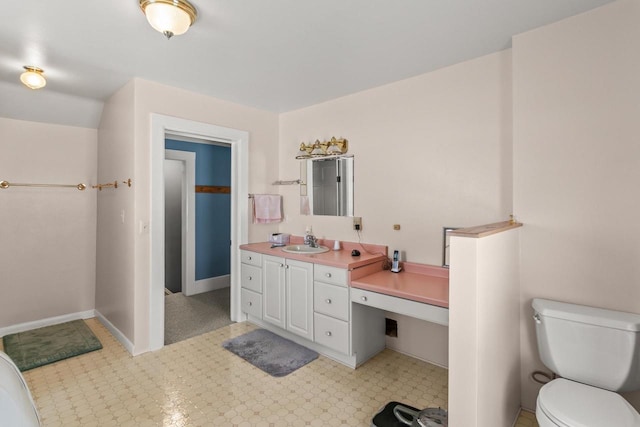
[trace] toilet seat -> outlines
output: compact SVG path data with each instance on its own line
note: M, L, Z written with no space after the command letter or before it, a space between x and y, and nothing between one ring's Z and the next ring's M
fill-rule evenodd
M538 396L536 415L545 417L556 426L563 427L640 427L640 415L624 398L613 392L560 378L552 381L542 387Z

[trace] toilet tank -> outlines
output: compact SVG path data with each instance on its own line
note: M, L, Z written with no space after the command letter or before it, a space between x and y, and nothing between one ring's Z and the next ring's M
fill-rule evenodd
M535 312L534 317L539 354L545 366L561 377L608 390L620 392L640 390L640 315L535 298L532 303Z

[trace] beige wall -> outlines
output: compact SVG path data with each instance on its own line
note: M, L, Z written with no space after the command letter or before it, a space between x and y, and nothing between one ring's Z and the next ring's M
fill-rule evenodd
M520 316L519 303L519 239L520 227L481 238L451 236L451 248L449 342L449 395L448 404L451 425L470 427L492 427L513 425L520 408L520 332L518 322Z
M148 222L150 217L150 196L151 192L150 173L150 114L155 113L177 117L249 132L249 178L248 189L250 193L274 192L270 183L277 179L278 163L278 120L276 114L250 108L187 91L143 80L137 79L133 82L135 86L135 218L136 224L141 221ZM136 352L146 351L148 347L149 322L150 260L150 233L135 233L135 342ZM277 230L277 225L249 225L249 241L264 241L269 233Z
M96 191L91 189L82 191L72 188L35 188L14 187L0 191L0 328L94 309L96 234ZM97 130L0 118L0 180L19 183L86 184L96 183Z
M637 194L640 176L640 1L623 0L584 14L515 37L513 44L514 110L514 211L525 224L521 237L521 305L523 406L534 409L538 386L527 377L533 370L544 369L538 358L532 317L531 298L538 297L640 313L640 270L637 265L640 254L640 199ZM640 408L638 396L634 405Z
M98 182L103 183L133 179L134 185L130 188L121 184L117 189L107 188L98 192L96 298L96 310L127 338L129 347L134 341L134 273L135 265L134 240L136 232L135 217L135 193L137 189L134 173L134 83L130 82L110 97L104 106L98 133Z
M511 121L511 52L507 50L439 70L434 72L285 114L280 115L280 179L295 179L299 177L299 160L294 159L301 141L309 142L334 136L348 138L350 147L348 152L355 155L355 215L363 217L362 241L381 244L404 251L406 261L442 265L442 228L477 225L507 219L512 210ZM399 338L386 341L394 349L447 367L448 328L389 313L389 317L398 320ZM299 215L299 186L282 186L279 191L284 194L286 219L279 231L301 235L309 224L317 236L348 241L359 241L350 218ZM392 230L395 223L402 225L400 231ZM428 337L416 341L411 337Z
M299 160L294 159L301 141L309 142L334 136L347 138L350 144L349 153L355 154L355 215L363 218L362 241L388 245L390 249L405 250L407 261L438 265L442 264L442 228L446 226L469 226L507 219L512 207L511 122L511 51L506 50L416 77L281 115L280 120L280 179L294 179L299 177ZM316 236L357 242L351 218L342 218L299 215L298 185L280 188L285 197L286 222L280 227L280 231L303 235L306 225L312 225ZM401 231L393 231L393 224L401 224Z

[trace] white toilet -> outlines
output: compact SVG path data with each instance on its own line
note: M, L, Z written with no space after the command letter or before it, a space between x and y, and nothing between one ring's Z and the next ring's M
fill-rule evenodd
M616 393L640 389L640 315L534 298L532 305L535 312L534 316L539 354L546 367L562 378L550 381L542 387L537 398L536 417L540 427L640 427L640 415L626 400Z

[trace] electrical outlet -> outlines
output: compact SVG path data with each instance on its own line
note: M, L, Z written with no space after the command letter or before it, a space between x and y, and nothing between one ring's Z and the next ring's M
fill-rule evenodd
M363 230L362 229L362 218L360 217L353 217L353 226L354 230L359 231Z

